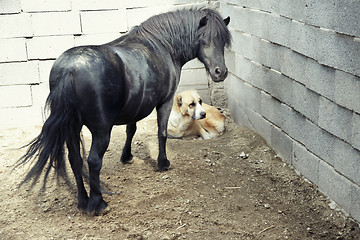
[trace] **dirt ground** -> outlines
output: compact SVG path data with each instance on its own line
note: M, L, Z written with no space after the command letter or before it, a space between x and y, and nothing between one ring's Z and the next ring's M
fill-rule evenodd
M13 163L24 154L25 149L17 149L32 139L40 132L40 127L30 127L4 130L0 131L0 173L1 177L0 192L0 239L171 239L267 239L360 239L360 227L340 211L311 184L301 178L270 149L259 135L245 128L237 126L228 118L227 123L227 131L221 136L213 140L191 139L169 139L167 146L168 157L171 162L170 170L165 172L156 172L157 144L156 118L152 115L138 124L138 130L133 142L134 163L130 165L121 165L120 156L125 137L125 126L114 127L110 146L104 157L101 179L115 194L107 194L103 197L110 205L100 216L91 216L78 211L76 207L76 191L70 190L62 183L57 184L55 179L50 179L45 192L39 191L41 184L37 184L33 190L26 186L19 189L17 186L27 168L22 168L11 171ZM91 140L89 133L84 132L85 144L89 145Z

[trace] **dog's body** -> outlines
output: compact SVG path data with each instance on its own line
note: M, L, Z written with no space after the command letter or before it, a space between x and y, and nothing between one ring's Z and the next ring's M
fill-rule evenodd
M174 97L174 101L172 110L169 118L168 129L168 133L169 137L176 138L195 136L200 136L205 139L209 139L214 137L224 132L225 128L225 117L216 107L203 103L198 93L194 90L188 90L178 94Z

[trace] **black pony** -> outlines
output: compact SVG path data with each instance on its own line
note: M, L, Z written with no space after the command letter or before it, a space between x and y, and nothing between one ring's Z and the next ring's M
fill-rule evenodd
M127 137L121 158L121 163L129 163L133 157L131 153L131 142L136 130L136 122L149 115L155 107L157 112L159 150L158 167L160 171L167 170L170 165L166 155L167 124L172 105L173 97L179 83L181 68L186 62L197 57L205 66L207 71L215 82L223 81L228 75L224 60L224 47L231 44L231 35L227 28L230 18L223 20L217 11L209 9L192 9L170 12L154 16L133 29L127 34L107 44L96 46L84 46L72 48L63 53L55 62L50 72L50 93L47 99L47 105L50 109L50 115L44 124L40 135L30 143L27 152L19 161L19 165L24 164L37 157L37 159L23 181L33 178L35 183L45 167L44 185L52 167L59 176L66 176L64 154L65 142L68 149L68 158L77 183L78 197L78 209L90 212L100 212L108 206L102 197L99 178L103 156L109 144L111 130L114 125L127 124ZM92 135L92 143L88 159L90 187L89 197L83 183L83 161L80 150L80 133L83 125L87 126Z

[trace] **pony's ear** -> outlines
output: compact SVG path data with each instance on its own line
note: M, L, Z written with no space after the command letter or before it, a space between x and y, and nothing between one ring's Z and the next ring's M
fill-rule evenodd
M227 26L229 24L230 20L230 16L228 16L228 17L224 19L225 25Z
M208 17L206 16L205 16L200 20L199 24L199 28L205 26L206 25L208 21Z

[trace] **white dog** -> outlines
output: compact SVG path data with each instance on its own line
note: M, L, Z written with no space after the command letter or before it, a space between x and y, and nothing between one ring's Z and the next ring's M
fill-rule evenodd
M216 107L208 105L202 102L200 95L194 90L188 90L178 94L174 97L174 101L172 110L169 118L168 127L168 133L169 137L176 138L186 137L191 136L200 136L205 139L209 139L214 137L224 132L225 128L225 117Z

